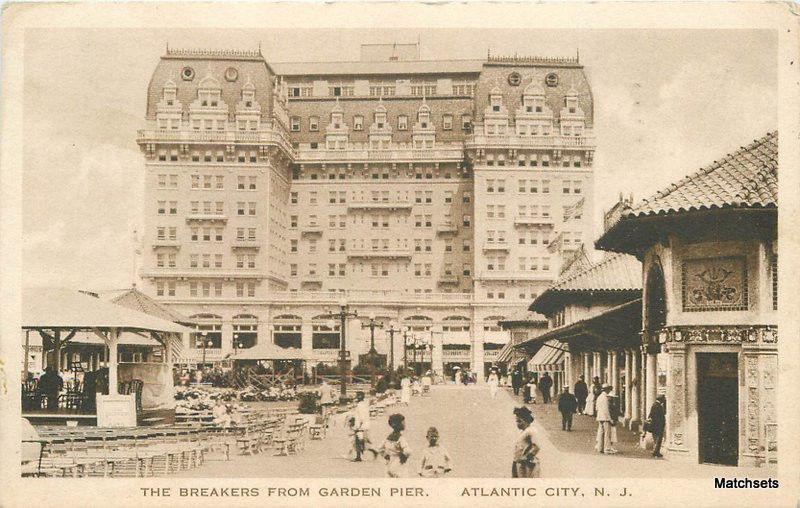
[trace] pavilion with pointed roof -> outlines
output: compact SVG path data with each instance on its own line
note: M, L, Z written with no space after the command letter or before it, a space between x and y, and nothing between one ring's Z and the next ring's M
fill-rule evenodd
M618 208L612 220L607 220L604 234L594 243L598 249L633 255L642 262L641 340L642 354L641 418L660 394L666 395L667 421L665 445L668 454L695 462L745 466L767 466L777 461L776 385L778 376L777 331L778 286L778 132L771 132L705 166L640 203L629 202Z

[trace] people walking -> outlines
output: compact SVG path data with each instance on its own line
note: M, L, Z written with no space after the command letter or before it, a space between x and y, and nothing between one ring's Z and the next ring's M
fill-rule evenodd
M435 427L430 427L425 435L429 445L423 452L418 472L419 476L426 477L439 477L444 476L452 471L452 460L446 448L439 443L439 430Z
M405 470L405 465L410 455L410 449L407 442L401 433L405 430L405 417L401 414L397 413L391 415L388 420L389 425L392 431L387 437L381 448L382 453L386 461L386 472L388 477L400 477L404 476Z
M596 419L598 424L595 450L599 453L603 453L612 454L617 452L613 448L611 441L611 412L608 394L611 390L611 385L605 384L601 386L601 391L595 401Z
M524 401L527 405L529 403L536 404L536 396L537 386L536 381L532 374L529 374L529 379L525 386L524 397Z
M585 414L586 405L586 401L588 397L588 388L584 379L584 375L580 375L578 380L575 384L574 389L574 395L577 401L577 413L581 414Z
M514 409L517 428L521 431L515 443L512 467L512 478L536 478L541 477L541 462L538 456L540 449L538 436L533 425L534 417L531 411L526 407L519 407Z
M518 368L513 371L511 378L512 388L515 396L518 396L521 387L523 383L523 378L522 374Z
M401 381L401 402L407 406L409 405L411 397L411 380L407 372L403 377Z
M492 399L496 398L498 390L499 382L498 375L495 369L492 369L488 377L487 382L490 391L490 395Z
M356 392L356 399L357 403L354 414L355 420L354 426L355 434L355 448L356 454L355 461L362 461L362 456L365 451L370 451L376 457L377 453L372 446L369 438L370 420L370 407L369 400L366 399L363 391Z
M539 382L538 386L543 398L543 403L548 404L551 399L551 388L553 383L552 379L549 374L550 373L545 372Z
M569 392L569 386L565 384L563 393L559 396L558 403L558 409L562 416L562 430L571 431L573 415L576 411L578 407L578 402L575 396Z
M666 397L663 395L659 395L654 403L651 407L649 412L648 419L645 423L645 431L649 431L652 433L654 442L653 457L658 458L664 457L661 453L661 448L663 440L666 421L665 416Z
M64 384L63 380L52 365L48 365L39 380L38 387L40 394L46 396L47 400L47 410L54 410L58 409L58 398Z

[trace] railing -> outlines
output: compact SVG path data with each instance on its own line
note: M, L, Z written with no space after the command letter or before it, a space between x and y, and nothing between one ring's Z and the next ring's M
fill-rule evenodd
M155 240L151 248L155 249L161 247L170 247L175 248L179 250L182 246L182 242L175 240Z
M499 250L508 252L510 249L510 244L504 241L502 242L485 242L483 246L483 251L494 251Z
M242 239L233 239L232 248L249 248L260 249L260 242L256 240Z
M228 221L228 216L221 214L198 213L191 213L186 215L186 221Z
M526 271L504 271L496 270L494 271L489 271L479 272L475 279L492 280L537 280L548 281L554 279L554 275L547 273L534 273Z
M248 271L243 270L239 272L225 271L221 270L217 271L207 269L195 271L181 271L173 269L158 269L142 273L141 276L147 278L195 278L218 279L222 278L239 279L261 279L265 277L264 273L251 269Z
M442 284L458 284L460 278L456 275L441 275L439 278L439 282Z
M297 163L323 161L349 161L368 160L391 161L422 160L435 160L439 161L446 160L459 161L463 159L463 145L459 144L424 149L405 146L394 147L386 149L379 149L348 147L343 150L313 149L301 146L297 154Z
M337 303L344 298L350 303L368 303L392 301L410 303L422 301L435 302L452 302L467 303L472 301L474 295L470 293L407 293L402 290L348 290L341 292L307 291L297 292L274 292L269 294L269 298L276 302L285 302L308 301Z
M290 154L295 155L295 151L292 147L291 142L285 134L273 129L264 129L256 131L241 131L229 127L224 130L194 130L142 129L137 131L137 143L167 142L172 141L178 142L201 143L216 142L231 143L278 144Z
M549 148L554 149L577 148L592 150L595 148L596 144L594 136L563 136L559 135L549 136L519 136L514 132L494 136L482 134L475 134L467 140L466 145L471 148L477 146L499 146L511 148Z
M376 249L372 250L368 249L360 249L358 250L351 250L347 252L347 258L371 258L375 257L382 258L408 258L412 257L411 249L394 249L380 250Z
M436 229L438 233L458 233L458 227L455 223L449 222L443 222L438 224Z
M393 200L391 201L352 201L347 204L348 208L353 209L391 209L412 208L412 204L410 200Z
M514 218L514 225L535 225L550 226L554 226L555 223L553 218L546 218L523 216L519 216L519 215Z

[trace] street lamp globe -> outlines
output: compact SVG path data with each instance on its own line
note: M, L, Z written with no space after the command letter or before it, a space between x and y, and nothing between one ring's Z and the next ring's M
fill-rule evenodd
M325 324L331 330L333 330L335 326L335 321L332 319L328 319Z
M372 312L368 315L368 319L371 321L374 321L376 318L376 314L373 312Z

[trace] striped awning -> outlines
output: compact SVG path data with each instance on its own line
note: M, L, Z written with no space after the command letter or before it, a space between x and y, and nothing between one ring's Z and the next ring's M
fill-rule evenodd
M564 367L564 356L566 345L556 340L551 340L544 344L528 363L528 369L531 371L541 372L550 371L562 371Z

